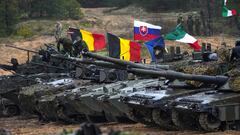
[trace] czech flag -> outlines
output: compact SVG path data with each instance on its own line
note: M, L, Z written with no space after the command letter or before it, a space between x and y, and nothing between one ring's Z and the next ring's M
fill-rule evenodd
M78 36L80 36L86 43L88 47L89 51L98 51L104 49L106 47L105 36L101 34L92 33L84 30L72 28L69 28L68 33L69 35L70 33L73 42L75 42Z
M120 38L112 34L108 33L107 32L108 42L109 56L115 58L121 59L123 60L136 62L140 62L140 59L141 45L137 43L126 39Z
M154 39L161 36L161 31L162 27L151 24L148 23L135 20L134 21L134 40L142 40L146 41Z

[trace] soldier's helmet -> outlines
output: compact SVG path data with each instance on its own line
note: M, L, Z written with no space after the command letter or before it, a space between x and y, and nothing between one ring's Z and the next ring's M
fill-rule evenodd
M240 39L237 39L235 43L235 46L240 46Z

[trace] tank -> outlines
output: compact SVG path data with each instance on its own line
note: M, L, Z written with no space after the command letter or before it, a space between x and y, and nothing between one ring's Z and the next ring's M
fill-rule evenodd
M31 114L40 115L36 108L38 103L38 98L39 100L42 96L55 94L64 91L64 90L74 88L76 84L76 81L70 78L65 78L63 79L53 80L49 82L45 82L33 85L27 87L23 87L19 94L18 98L20 102L19 103L20 109L26 113Z
M173 122L176 126L185 129L182 125L186 124L186 119L191 119L193 125L199 129L206 131L229 130L239 130L240 123L239 122L239 110L238 112L239 104L239 95L240 97L239 88L239 78L240 72L238 67L228 72L229 79L225 86L212 88L212 90L208 91L199 92L191 95L186 95L169 101L168 108L172 109L171 113Z
M147 87L154 87L158 85L161 85L157 79L142 79L144 80L139 80L135 83L132 85L130 85L127 87L119 90L119 92L113 93L107 93L101 97L98 98L101 102L105 104L104 106L106 106L104 110L104 111L108 113L112 116L114 116L117 121L121 122L125 122L134 121L134 119L130 119L132 118L127 115L128 111L129 113L130 108L125 104L119 101L121 97L122 97L131 93L138 91L140 91ZM108 108L117 108L115 109L119 111L122 113L118 113L118 114L113 111L110 110L113 110ZM119 115L120 114L122 115Z
M84 113L86 110L87 112L91 111L93 111L84 105L80 103L82 102L78 100L79 95L86 93L92 89L93 88L100 87L103 85L99 84L97 85L91 82L84 81L86 82L73 89L68 89L60 93L55 94L51 95L47 95L42 97L38 100L37 108L39 113L40 113L43 120L48 121L61 121L69 123L80 123L87 120L87 119Z
M86 57L88 57L100 60L107 62L108 62L121 66L121 67L126 69L128 67L136 68L145 69L160 70L167 70L171 68L169 65L150 65L138 63L130 62L132 61L127 61L119 59L108 57L104 56L89 52L83 52L82 54Z
M185 122L191 120L191 125L198 129L204 130L206 131L229 130L239 130L239 112L237 111L239 107L239 98L240 94L236 92L223 91L219 90L216 90L212 89L214 90L203 92L199 92L191 95L180 97L174 100L169 104L169 108L172 108L172 113L171 111L172 119L173 123L178 127L182 129L185 129L184 125L190 124Z
M157 71L142 69L136 69L132 68L130 72L136 73L147 74L149 75L163 77L170 80L165 80L165 84L154 88L148 88L143 91L135 92L121 98L121 101L129 106L132 109L128 113L128 115L137 121L149 125L153 125L157 124L158 126L163 127L169 129L178 129L178 127L174 125L170 113L172 109L164 107L168 104L168 100L174 99L178 97L189 95L204 91L209 91L213 89L218 86L223 86L228 81L228 77L224 76L213 76L201 75L187 74L179 72L169 70L165 71ZM204 83L201 87L197 87L197 88L187 84L184 80L192 80Z
M127 80L128 78L128 74L125 67L115 64L103 61L98 61L96 60L83 58L83 59L71 57L65 57L61 55L52 55L51 58L58 59L63 61L67 61L71 63L75 63L76 67L76 69L72 71L71 72L73 77L77 79L93 80L94 81L102 83L111 83L113 82Z
M15 63L17 63L16 68L13 69L16 73L28 75L30 74L47 73L62 73L67 72L71 69L70 68L71 64L67 63L67 61L58 61L55 59L50 59L50 56L56 54L60 54L53 48L55 47L45 44L46 48L47 49L42 49L38 51L31 50L14 46L15 45L6 45L6 47L8 47L16 49L27 52L28 59L26 63L19 65L17 61L14 63L10 62L13 64L13 67ZM31 59L30 57L30 53L32 53L34 54ZM69 64L70 66L68 66ZM11 67L10 68L11 70Z
M15 116L20 114L20 110L18 106L16 104L9 100L0 96L0 103L1 101L0 108L0 117L10 117Z
M26 87L32 85L45 82L56 79L57 78L64 78L69 77L69 75L64 73L41 73L39 74L27 75L23 75L17 74L6 76L1 76L0 79L0 94L1 96L10 100L16 104L19 104L18 96L20 91L22 90L22 87Z
M81 96L81 100L83 104L84 104L93 110L100 113L104 114L104 115L108 121L117 121L114 116L112 116L110 112L114 112L116 116L117 115L121 115L122 113L117 109L113 107L111 108L107 108L106 104L103 103L101 99L101 97L102 97L106 94L114 93L118 93L120 89L124 88L130 85L132 85L137 81L119 81L119 82L108 84L103 86L96 89L94 89L90 92ZM92 114L88 114L86 115L92 116ZM109 109L111 110L108 110Z

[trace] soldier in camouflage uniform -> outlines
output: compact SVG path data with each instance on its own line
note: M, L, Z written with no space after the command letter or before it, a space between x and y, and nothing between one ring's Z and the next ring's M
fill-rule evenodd
M230 55L230 51L227 47L226 43L224 42L220 45L222 46L218 49L216 51L218 55L218 61L219 67L218 71L219 70L218 72L222 73L222 74L226 72L227 72L228 68L229 70Z
M199 36L201 35L200 31L201 27L201 22L198 16L196 16L195 21L195 33L198 37Z
M75 41L74 40L73 47L74 49L73 54L76 58L77 57L81 54L82 51L89 51L88 47L85 41L83 40L82 39L79 35Z
M58 23L55 25L55 33L54 34L56 41L59 41L60 37L61 39L62 29L62 24L60 22L56 22Z
M192 18L192 15L189 15L188 18L187 23L188 31L190 35L193 35L193 28L194 22Z
M177 23L177 25L180 24L184 25L184 19L181 14L178 16Z
M229 63L230 57L230 51L231 50L227 49L227 46L225 42L224 41L221 45L221 46L218 50L217 48L217 53L219 57L219 61L217 62L222 63Z
M64 54L68 54L68 55L72 56L72 53L73 49L72 48L73 44L71 40L67 38L59 38L57 45L57 47L58 51ZM61 44L63 49L61 51L60 45L61 47Z

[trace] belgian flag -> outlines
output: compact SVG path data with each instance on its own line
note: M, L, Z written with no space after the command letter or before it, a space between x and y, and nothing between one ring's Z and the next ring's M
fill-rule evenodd
M73 42L75 42L76 41L78 36L80 36L86 43L88 47L89 51L98 51L104 49L106 47L105 36L101 34L92 33L81 29L69 28L68 32L71 36Z
M109 56L115 58L122 59L127 61L140 62L140 59L141 45L137 43L126 39L120 38L112 34L108 33L107 34L108 42Z

